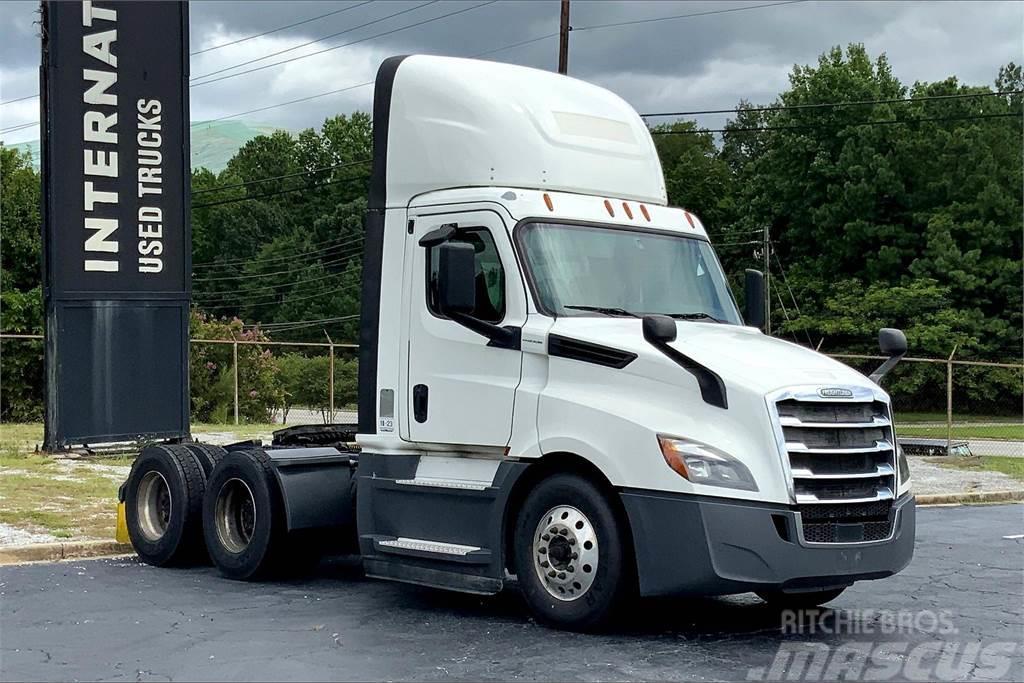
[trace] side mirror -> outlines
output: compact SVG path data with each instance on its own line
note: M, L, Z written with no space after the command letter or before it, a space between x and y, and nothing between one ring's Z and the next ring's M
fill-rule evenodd
M907 351L907 341L905 335L901 330L893 328L881 328L878 337L880 350L883 355L892 356L903 356Z
M644 337L650 343L658 342L666 344L675 340L677 335L677 327L676 322L673 318L663 315L645 315L642 320L642 329Z
M890 356L868 377L877 384L900 361L907 351L907 341L905 335L901 330L893 328L881 328L879 332L879 347L882 354Z
M757 270L747 269L745 273L745 306L744 317L746 325L762 329L765 324L765 286L763 273Z
M471 244L464 242L445 242L438 247L438 306L443 314L465 314L474 310L476 289L475 284L474 248Z

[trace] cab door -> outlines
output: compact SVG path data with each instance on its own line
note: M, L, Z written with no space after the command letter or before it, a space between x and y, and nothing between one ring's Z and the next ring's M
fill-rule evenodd
M407 253L411 253L406 420L408 439L413 441L478 446L506 446L510 440L514 399L521 375L522 355L520 348L503 348L491 345L489 339L444 316L438 309L436 292L437 248L419 246L420 237L445 225L457 227L454 241L469 242L475 249L476 304L471 316L499 326L521 327L526 318L526 296L506 226L500 215L492 210L481 211L413 216Z

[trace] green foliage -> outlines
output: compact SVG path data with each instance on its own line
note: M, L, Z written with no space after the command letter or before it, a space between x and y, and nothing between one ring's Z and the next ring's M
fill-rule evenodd
M39 202L40 176L32 169L30 157L11 149L0 147L0 263L0 329L6 333L41 334L43 327L40 263L41 248ZM43 384L42 341L3 340L0 350L0 420L25 422L41 420L43 411Z
M283 409L286 422L288 412L294 407L302 407L320 412L322 420L326 423L332 421L330 410L330 358L325 355L308 356L300 353L285 353L278 362L279 371L277 377L284 398ZM357 398L357 361L335 356L334 405L336 410L355 404Z
M216 316L236 316L266 323L328 320L323 324L289 328L286 337L293 340L323 340L325 328L338 341L355 341L359 296L362 229L369 165L360 163L371 156L372 134L369 115L359 113L327 119L318 133L310 128L295 136L283 131L255 138L242 147L219 176L202 169L193 172L193 225L194 295L197 307ZM351 316L350 322L332 320ZM247 196L252 200L230 201ZM282 192L296 187L303 191Z
M193 421L211 423L232 421L234 408L234 381L233 344L192 343L189 356L190 370L190 392ZM246 422L271 423L275 409L283 405L284 397L276 378L278 371L277 361L269 347L265 348L258 343L241 343L237 345L238 375L239 417ZM268 338L258 330L244 328L242 321L236 318L230 320L214 319L194 310L191 319L191 334L194 339L215 340L236 340L240 342L265 342Z

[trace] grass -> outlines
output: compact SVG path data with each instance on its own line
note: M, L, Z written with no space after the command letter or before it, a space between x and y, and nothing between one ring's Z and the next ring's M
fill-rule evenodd
M1024 481L1024 458L1004 456L978 456L963 458L959 457L951 458L946 457L930 458L926 460L948 469L955 469L973 471L991 471L1000 472L1020 481Z
M36 452L43 439L43 427L41 423L0 425L0 522L38 533L45 532L59 539L111 539L115 534L117 490L128 470L109 470L110 466L130 467L134 455L95 456L79 460L58 460ZM265 436L282 426L267 424L194 424L192 433L231 432L240 440Z
M1024 425L1020 424L990 425L972 425L968 423L954 423L952 433L953 439L986 439L1024 441ZM917 425L897 422L896 428L898 436L911 437L938 438L943 439L947 438L947 427L943 425Z
M959 414L954 412L954 422L969 423L996 423L1019 424L1023 423L1021 417L1001 415L970 414L972 415ZM899 412L896 416L897 424L929 422L945 423L947 417L945 412Z
M93 460L87 462L61 461L32 453L20 452L6 441L0 457L0 522L36 532L46 532L58 538L112 538L114 533L117 488L119 484L119 473L97 467L113 459L104 459L104 463ZM127 459L117 459L116 464L127 465Z

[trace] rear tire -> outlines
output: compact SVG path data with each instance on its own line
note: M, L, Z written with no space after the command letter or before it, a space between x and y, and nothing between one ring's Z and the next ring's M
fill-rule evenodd
M156 445L146 447L134 462L125 487L125 509L127 526L130 540L139 557L149 565L164 566L193 562L202 558L203 550L202 519L202 505L205 483L204 473L191 452L181 446Z
M219 446L209 444L192 443L183 445L187 450L192 453L201 466L206 477L208 479L216 465L224 456L227 452L225 449Z
M757 591L756 595L773 607L789 609L809 609L818 607L835 599L844 592L847 587L843 587L818 591L794 593L785 593L781 591Z
M522 592L530 609L539 620L557 627L578 630L591 630L605 624L629 592L633 578L629 549L629 536L603 492L590 481L580 476L566 473L553 475L539 482L524 501L516 522L514 541L514 565Z
M270 459L261 449L228 452L219 462L211 474L203 504L202 523L209 556L222 575L228 578L240 580L255 580L273 573L286 537L283 507Z

